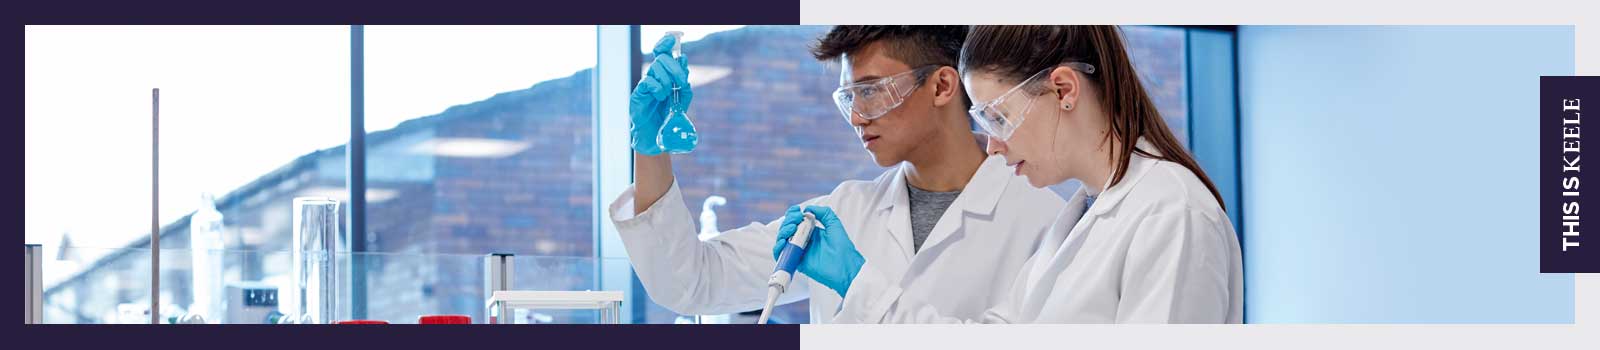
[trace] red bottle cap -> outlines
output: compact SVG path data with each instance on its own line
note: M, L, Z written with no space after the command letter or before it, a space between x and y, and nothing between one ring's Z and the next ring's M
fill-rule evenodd
M389 324L388 322L380 320L346 320L344 321L339 321L335 324Z
M418 318L418 324L472 324L470 316L464 315L423 315Z

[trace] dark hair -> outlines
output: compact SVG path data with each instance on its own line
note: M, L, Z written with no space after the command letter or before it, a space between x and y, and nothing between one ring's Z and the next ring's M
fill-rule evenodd
M1133 154L1177 163L1193 172L1208 188L1221 207L1226 208L1219 191L1196 161L1170 131L1143 87L1128 56L1119 29L1114 26L975 26L962 48L959 64L963 73L980 72L990 73L1015 82L1019 82L1043 70L1068 62L1080 62L1093 65L1096 72L1087 75L1089 81L1102 91L1101 98L1110 116L1111 133L1107 137L1114 137L1123 144L1115 151L1117 156L1116 172L1107 187L1118 184L1124 177ZM1155 155L1136 147L1141 137L1151 142L1161 155Z
M818 61L830 61L846 54L852 54L875 42L884 42L885 55L902 62L913 68L929 65L956 67L963 43L966 39L969 30L967 26L835 26L817 41L810 51ZM970 106L971 102L964 91L958 91L964 106ZM920 83L927 75L917 77Z

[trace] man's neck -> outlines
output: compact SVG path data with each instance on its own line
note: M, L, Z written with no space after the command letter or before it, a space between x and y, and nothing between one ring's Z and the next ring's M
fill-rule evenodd
M984 152L970 132L940 134L936 139L922 145L907 160L906 175L908 183L912 186L922 190L936 192L946 192L961 191L970 180L986 158Z

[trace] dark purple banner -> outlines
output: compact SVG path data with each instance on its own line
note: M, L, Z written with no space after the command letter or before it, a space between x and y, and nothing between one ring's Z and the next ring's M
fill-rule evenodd
M415 0L359 1L295 0L259 1L161 0L138 1L81 0L77 1L18 2L7 13L22 25L58 24L205 24L222 25L277 24L375 25L386 24L446 24L635 25L664 24L799 24L799 0L759 1L723 0L703 0L667 2L636 0L568 1L471 0L433 1Z
M1600 272L1600 220L1583 221L1600 213L1587 213L1584 209L1594 203L1583 199L1587 189L1584 185L1600 186L1591 174L1600 173L1600 167L1585 166L1583 154L1585 150L1583 108L1586 103L1590 110L1600 110L1600 76L1543 76L1540 81L1540 177L1540 273L1587 273ZM1600 160L1600 142L1590 146L1595 149L1596 160ZM1600 210L1599 206L1588 210Z

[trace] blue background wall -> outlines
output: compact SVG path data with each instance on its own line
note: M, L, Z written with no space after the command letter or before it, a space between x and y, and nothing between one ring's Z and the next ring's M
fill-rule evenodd
M1240 122L1245 232L1247 320L1253 323L1299 322L1318 323L1572 323L1574 282L1570 275L1538 274L1536 101L1539 75L1571 75L1574 71L1574 34L1571 26L1509 27L1359 27L1243 26L1239 30Z

